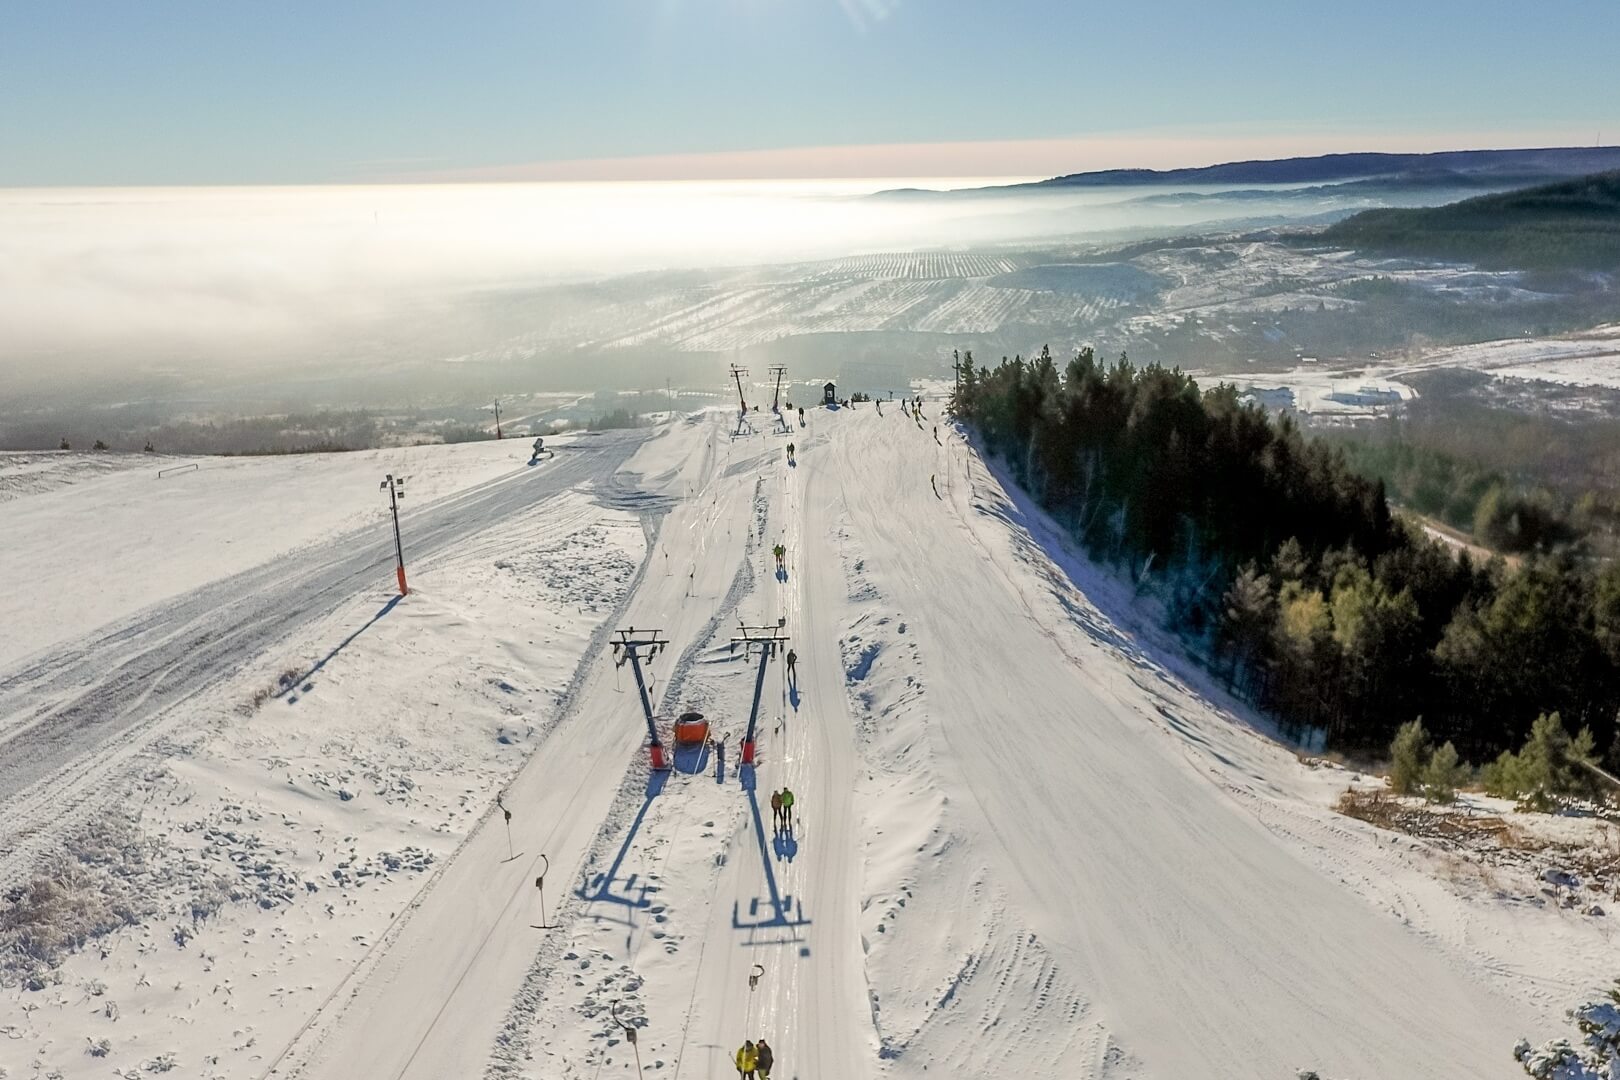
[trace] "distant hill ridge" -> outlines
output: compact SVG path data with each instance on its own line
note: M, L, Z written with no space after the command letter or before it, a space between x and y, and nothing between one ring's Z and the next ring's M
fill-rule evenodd
M1490 268L1620 270L1620 170L1518 190L1476 197L1442 206L1418 209L1374 209L1361 212L1329 227L1319 237L1335 245L1391 254L1472 262Z
M1532 183L1620 169L1620 146L1490 150L1467 150L1426 153L1349 153L1267 160L1251 160L1172 170L1118 169L1076 173L1030 183L939 192L899 189L878 195L930 195L942 197L1030 193L1080 187L1316 183L1397 176L1420 184L1452 179L1506 183Z

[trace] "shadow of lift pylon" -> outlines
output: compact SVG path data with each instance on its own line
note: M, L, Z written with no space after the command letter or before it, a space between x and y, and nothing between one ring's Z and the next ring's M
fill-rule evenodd
M771 940L759 939L744 942L750 945L781 945L799 941L797 928L809 925L812 921L804 913L802 902L780 891L766 839L758 798L754 765L744 765L739 768L740 782L748 797L768 895L764 898L771 910L762 913L760 898L751 899L745 916L740 902L734 900L732 925L734 929L754 931L775 928L784 928L796 931L791 938Z
M739 903L734 902L733 925L735 929L751 930L803 927L812 921L804 915L802 904L780 892L771 859L758 799L755 770L757 721L761 709L765 676L770 660L786 647L789 639L785 632L785 617L774 626L740 626L740 635L732 638L732 650L741 645L747 655L758 655L759 665L749 722L743 744L739 775L740 782L748 798L765 879L769 912L760 912L760 899L751 900L746 917ZM788 942L759 940L748 944L783 944ZM786 941L799 940L796 935Z

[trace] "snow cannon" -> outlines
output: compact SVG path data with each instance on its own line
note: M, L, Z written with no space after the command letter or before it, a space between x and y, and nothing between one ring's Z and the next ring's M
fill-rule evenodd
M674 740L678 747L702 746L708 741L710 726L703 714L690 710L680 716L675 722L673 728Z

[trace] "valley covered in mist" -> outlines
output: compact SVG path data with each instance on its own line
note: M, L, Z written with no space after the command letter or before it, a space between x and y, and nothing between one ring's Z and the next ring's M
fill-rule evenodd
M16 189L0 194L0 448L36 449L101 440L116 449L254 452L462 437L493 429L493 399L512 399L521 431L703 400L724 390L728 365L787 365L801 385L832 378L851 391L903 390L912 377L946 377L955 351L985 359L1090 343L1102 354L1238 376L1312 361L1349 363L1432 346L1578 330L1601 323L1614 309L1613 282L1602 274L1491 269L1357 252L1324 241L1320 228L1369 207L1438 205L1512 183L1516 177L1408 173L1324 182L1310 173L1225 169L1226 183L1153 174L1116 182L955 180L443 185L179 189ZM1252 177L1301 175L1292 182L1253 182Z

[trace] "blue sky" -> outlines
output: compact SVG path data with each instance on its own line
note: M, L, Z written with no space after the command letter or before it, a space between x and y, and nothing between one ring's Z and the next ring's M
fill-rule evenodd
M1620 4L1610 0L1387 0L1097 3L1087 0L494 0L490 2L166 0L8 0L0 10L0 185L322 182L416 177L1037 174L1130 164L1166 165L1323 150L1458 148L1483 144L1620 141Z

